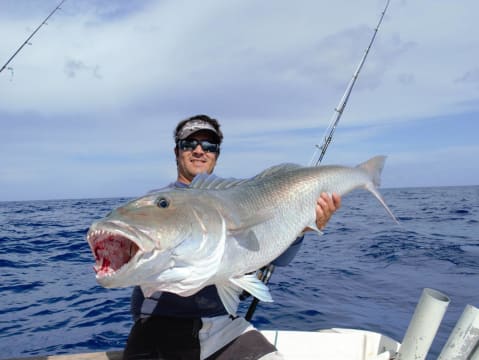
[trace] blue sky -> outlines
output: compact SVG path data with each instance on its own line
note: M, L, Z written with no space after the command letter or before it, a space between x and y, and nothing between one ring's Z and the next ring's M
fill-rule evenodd
M173 180L177 176L173 154L172 130L179 120L195 114L206 113L221 120L225 141L216 173L225 177L249 177L269 166L284 162L308 163L314 151L314 145L320 142L336 107L368 43L385 3L378 0L350 1L252 1L130 1L68 0L53 17L0 75L0 201L45 199L138 196ZM383 174L383 187L479 185L479 121L479 39L476 32L479 3L472 0L392 0L388 11L323 163L354 165L380 153L389 156ZM0 67L60 1L3 0L0 15Z

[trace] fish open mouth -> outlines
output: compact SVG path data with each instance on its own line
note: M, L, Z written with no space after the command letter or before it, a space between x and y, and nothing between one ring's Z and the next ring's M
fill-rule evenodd
M132 259L140 248L132 241L128 238L120 234L110 232L103 230L97 230L88 234L88 240L94 254L96 262L94 269L98 277L101 277L113 274Z

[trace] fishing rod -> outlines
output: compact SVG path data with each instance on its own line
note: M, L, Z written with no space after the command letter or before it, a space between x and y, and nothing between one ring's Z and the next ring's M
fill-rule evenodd
M62 0L56 7L43 21L30 35L23 43L14 53L8 60L0 69L0 73L5 69L6 69L8 65L17 55L23 48L25 45L30 44L29 42L33 37L40 29L40 28L46 24L49 19L56 11L60 9L61 5L67 0ZM12 68L7 68L10 69Z
M326 130L325 134L323 137L323 144L321 145L316 144L316 149L310 162L310 166L318 166L321 162L332 139L336 128L343 113L357 79L376 37L378 31L391 0L387 0L377 25L374 31L370 42L349 83L338 105L335 109L329 126Z
M323 139L323 143L320 145L316 144L314 153L310 162L310 166L319 166L333 137L335 131L346 106L357 79L375 40L377 34L386 12L389 6L390 0L387 0L378 22L374 30L370 41L361 60L354 73L337 107L335 109L330 124L326 130ZM275 266L276 265L270 264L260 269L258 278L264 283L267 284L273 273ZM246 320L250 321L257 306L260 300L254 297L245 316Z

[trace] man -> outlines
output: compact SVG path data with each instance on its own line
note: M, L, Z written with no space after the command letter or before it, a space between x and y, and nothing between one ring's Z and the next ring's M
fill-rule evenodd
M255 359L283 359L276 349L251 324L242 318L228 315L219 297L215 286L208 286L193 295L186 297L164 292L157 292L145 299L140 287L135 287L132 295L131 308L135 323L130 333L124 353L124 359L206 359L210 360ZM174 150L177 164L177 180L167 187L188 187L195 176L201 173L212 173L220 153L220 148L223 138L219 123L206 115L197 115L180 122L174 132L175 146ZM316 223L319 229L323 229L330 217L340 206L341 198L337 195L321 194L316 206ZM302 236L281 257L290 259L295 255L287 254L296 251L303 238Z

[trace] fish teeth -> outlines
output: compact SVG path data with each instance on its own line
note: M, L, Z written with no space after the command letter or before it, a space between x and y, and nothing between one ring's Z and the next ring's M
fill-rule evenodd
M91 232L88 233L87 238L89 239L97 237L102 237L111 234L110 232L106 230L101 229L99 230L95 230Z

